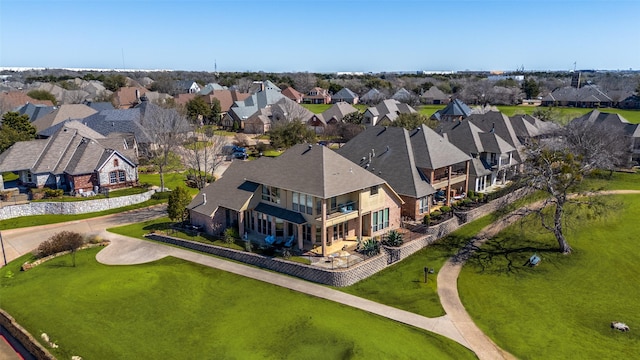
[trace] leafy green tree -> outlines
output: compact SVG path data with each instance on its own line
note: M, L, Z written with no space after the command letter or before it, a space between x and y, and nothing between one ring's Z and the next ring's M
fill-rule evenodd
M353 112L346 115L342 119L344 123L346 123L358 125L362 124L364 119L364 113L362 113L358 111L359 112Z
M103 83L104 86L109 90L114 92L125 86L127 81L125 76L120 74L113 74L115 75L110 75L105 77Z
M179 220L183 223L188 215L186 207L191 201L192 199L187 189L181 186L177 186L169 195L167 209L168 217L173 221Z
M391 124L391 126L399 127L403 127L409 130L415 129L416 128L423 124L433 129L437 127L438 123L437 121L429 119L430 118L419 113L406 113L404 114L400 114Z
M333 82L329 84L328 89L330 93L334 94L343 89L343 86L339 84Z
M0 127L0 152L4 151L18 141L26 141L34 139L36 134L37 129L30 124L28 114L21 115L16 112L6 112L2 118L2 124Z
M289 122L281 121L276 123L269 133L272 146L275 148L288 148L301 143L314 143L316 139L315 131L307 127L307 125L299 121L293 121Z
M48 91L44 90L31 90L26 94L30 97L37 100L50 100L53 104L54 106L57 105L57 100L53 94Z
M538 83L533 79L531 78L526 78L522 84L522 91L524 92L527 99L531 99L536 97L538 96L540 92Z
M187 102L185 107L186 111L187 117L191 122L195 124L199 124L201 120L204 122L210 119L212 111L211 107L206 102L202 97L195 97Z
M220 119L221 119L222 110L220 102L217 98L213 98L211 106L210 124L218 124Z

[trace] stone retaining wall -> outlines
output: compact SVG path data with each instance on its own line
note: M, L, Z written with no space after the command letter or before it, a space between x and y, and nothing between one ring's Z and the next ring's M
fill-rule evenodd
M0 220L26 216L52 214L71 215L103 211L132 205L148 201L155 192L155 190L151 190L144 193L126 196L91 200L68 202L31 202L26 204L7 206L0 208Z
M317 283L335 286L348 286L374 274L387 266L386 257L384 254L379 255L358 263L347 269L343 269L331 270L281 259L248 252L221 247L188 240L157 234L148 234L146 237L153 240L171 244L190 249L227 258L300 278Z
M45 348L29 333L21 326L7 313L4 310L0 309L0 324L7 329L12 336L22 344L26 350L40 360L55 360L56 358Z
M457 213L454 217L439 224L428 228L426 234L405 243L399 247L392 247L382 246L381 254L355 264L345 269L327 269L257 254L172 237L158 234L151 234L145 235L151 239L227 258L293 276L306 280L322 284L339 287L349 286L371 276L387 267L408 257L439 239L444 237L459 228L471 219L476 219L497 210L505 201L498 199L470 211ZM510 194L508 201L513 201L527 194L522 189Z

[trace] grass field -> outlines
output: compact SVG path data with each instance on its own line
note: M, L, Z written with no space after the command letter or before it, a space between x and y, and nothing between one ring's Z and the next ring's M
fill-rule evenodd
M558 107L557 109L561 117L560 121L566 122L583 115L593 110L589 108L564 108ZM598 111L603 112L616 113L622 115L627 120L632 123L640 123L640 110L628 110L612 108L602 108ZM531 115L538 107L530 106L497 106L497 108L507 116L512 116L516 114L527 114ZM426 105L419 107L419 112L424 115L430 116L438 110L444 108L446 105Z
M61 359L79 355L86 359L401 359L470 359L475 357L469 350L447 339L348 307L240 276L172 258L166 258L153 263L133 266L105 266L94 261L98 248L77 253L77 267L70 266L71 259L68 255L45 263L27 272L19 272L20 258L0 270L1 297L0 306L11 314L38 339L43 331L60 346L53 353Z
M574 249L573 255L565 256L557 253L557 243L551 234L541 230L537 222L530 220L521 225L515 225L502 232L484 246L478 256L465 265L458 283L463 303L481 329L502 347L520 359L582 359L633 358L640 354L640 333L633 330L640 326L640 314L637 303L640 293L637 281L640 265L637 256L640 250L637 234L637 220L640 216L640 195L623 195L609 198L622 204L622 208L615 210L605 218L589 219L584 213L576 212L569 222L568 240ZM633 331L625 333L610 329L610 321L622 321L629 325ZM532 268L522 266L534 252L543 258L539 266Z
M186 186L186 173L172 172L164 174L165 187L172 190L179 186L186 188L193 197L198 193L198 189L192 188ZM139 174L139 183L148 183L153 185L160 186L160 175L157 173L147 173L143 174Z

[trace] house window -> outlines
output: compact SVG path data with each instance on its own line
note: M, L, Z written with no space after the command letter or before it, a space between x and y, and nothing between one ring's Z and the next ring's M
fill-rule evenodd
M119 166L119 162L117 158L113 160L113 165L114 167L118 167Z
M310 242L311 242L312 229L310 224L306 224L302 226L303 240L303 241Z
M385 209L377 211L372 213L372 228L373 232L376 232L384 229L389 227L389 208L385 208Z
M118 178L119 182L126 182L126 175L125 171L121 170L119 170L118 173Z
M280 193L279 188L263 185L262 190L262 200L268 201L273 203L280 204Z
M313 214L313 196L300 193L294 192L292 194L293 210L302 213Z
M377 185L370 187L370 195L377 195L379 191L379 186Z
M109 180L110 184L113 184L117 183L117 171L113 171L109 173Z
M428 196L427 198L426 196L419 199L419 213L424 213L428 212L428 205L429 207Z

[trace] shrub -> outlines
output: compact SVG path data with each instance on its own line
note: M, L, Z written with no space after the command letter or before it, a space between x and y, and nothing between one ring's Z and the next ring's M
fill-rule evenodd
M365 241L359 241L358 248L360 252L364 255L368 256L372 256L376 255L380 253L380 245L378 240L372 238Z
M56 189L44 188L44 197L47 198L57 198L62 197L63 193L63 190L61 189Z
M461 203L463 204L461 205L465 205L467 206L471 204L472 202L472 200L468 198L464 198L466 199L462 199Z
M444 206L440 207L440 209L441 213L445 214L448 213L452 211L451 207L447 206Z
M390 230L386 235L383 241L383 244L387 246L397 247L403 244L403 234L395 230Z
M431 219L438 218L442 215L442 212L440 210L436 210L430 213L430 215Z
M151 198L155 200L168 200L169 197L171 192L167 191L163 192L157 192L152 195Z
M467 197L470 198L475 196L475 192L473 190L469 190L467 194Z
M223 238L226 243L230 244L234 242L235 240L239 238L239 234L237 229L233 227L229 227L224 230L224 233Z
M429 214L425 214L427 215L424 215L422 222L422 224L427 225L427 226L430 225L431 217Z
M40 244L36 250L35 256L40 258L44 257L65 251L71 251L73 252L79 248L84 243L84 239L82 235L76 232L66 231L62 231L52 236L47 240Z
M30 191L32 201L33 200L40 200L44 198L45 196L45 194L44 189L38 188L32 188L28 191Z

